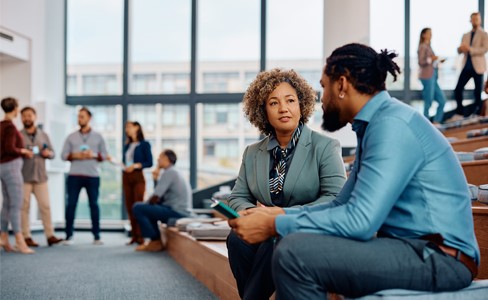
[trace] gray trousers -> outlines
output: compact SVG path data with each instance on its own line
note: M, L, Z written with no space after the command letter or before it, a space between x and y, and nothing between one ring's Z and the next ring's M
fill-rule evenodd
M468 286L471 282L471 273L463 264L452 257L445 254L434 244L424 240L381 238L377 238L367 241L358 241L337 237L305 233L294 233L281 240L275 250L272 263L272 271L276 289L276 299L327 299L327 292L337 293L349 297L359 297L382 290L395 288L425 291L448 291L457 290Z
M21 171L22 170L23 162L22 158L18 158L8 162L0 164L0 178L2 185L2 194L3 200L1 214L1 232L8 232L8 225L10 221L14 233L21 233L21 210L23 203L23 179Z

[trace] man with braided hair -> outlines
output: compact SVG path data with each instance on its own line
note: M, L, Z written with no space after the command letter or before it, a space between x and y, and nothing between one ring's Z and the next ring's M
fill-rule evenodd
M410 107L391 97L386 90L385 81L388 72L396 79L400 67L392 60L397 54L384 50L378 53L368 46L357 44L349 44L336 49L328 58L320 81L323 88L323 130L336 131L349 122L356 133L358 142L353 170L342 190L334 201L316 206L292 208L254 208L245 211L240 218L228 221L235 233L248 243L255 243L274 235L280 240L274 252L272 267L277 299L325 299L328 291L351 297L358 297L387 289L406 289L437 292L457 290L468 286L476 275L480 255L474 232L468 187L462 170L451 147L443 136L420 114Z

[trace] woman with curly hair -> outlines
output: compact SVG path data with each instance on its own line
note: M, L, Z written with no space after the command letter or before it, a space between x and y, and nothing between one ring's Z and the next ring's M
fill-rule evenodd
M286 207L318 204L333 201L345 182L345 172L342 160L339 142L312 130L306 124L313 113L317 96L312 87L298 74L292 70L273 69L259 73L246 92L243 99L244 113L251 123L258 128L265 138L259 142L248 146L245 150L239 174L229 200L229 206L238 211L259 206L273 206ZM227 240L227 245L230 265L237 282L240 297L244 299L268 299L275 290L271 274L271 260L274 244L274 238L252 246L241 239L232 231Z

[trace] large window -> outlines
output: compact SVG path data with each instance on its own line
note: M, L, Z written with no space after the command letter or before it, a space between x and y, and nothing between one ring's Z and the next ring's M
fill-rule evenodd
M304 76L307 80L315 89L320 90L320 85L321 69L323 65L323 13L324 9L322 0L307 0L306 2L293 0L267 0L266 47L267 52L266 69L277 67L286 68L292 68Z
M478 4L478 0L466 0L462 1L452 0L410 0L411 9L410 32L411 32L410 43L410 47L411 89L418 90L422 90L422 85L418 78L418 59L417 52L421 30L427 27L432 29L432 37L431 46L436 55L443 58L447 60L439 66L439 77L438 81L441 89L454 89L461 71L462 56L457 53L457 48L460 44L461 40L463 34L471 30L470 17L471 13L477 11ZM475 88L472 79L466 88Z
M259 139L259 133L244 117L240 103L245 91L260 70L278 67L297 70L316 90L322 90L319 84L324 60L324 15L343 12L326 12L323 0L179 0L67 0L66 102L71 105L90 105L96 113L96 129L103 132L113 156L120 157L122 152L124 121L135 120L142 124L147 140L151 143L155 165L160 151L166 148L174 149L178 156L177 168L183 172L196 190L236 178L245 146ZM461 56L455 53L462 34L470 29L469 14L478 10L479 0L369 0L369 37L365 28L365 38L375 50L387 49L396 51L400 56L396 59L402 70L396 83L388 75L387 86L392 95L422 110L420 98L422 88L417 77L417 49L419 32L424 26L433 28L433 48L439 56L448 58L441 67L440 80L441 87L448 91L454 88L460 69ZM100 197L103 202L116 197L120 208L122 201L120 187L120 172L113 169L105 172L116 176L104 179L106 183L114 183ZM309 125L320 130L322 112L317 102L317 110ZM150 170L146 170L149 193L153 187L149 175ZM446 96L452 99L452 93L447 92ZM452 107L452 100L445 109ZM108 169L114 166L103 164Z
M199 0L198 5L198 36L197 43L198 47L197 56L197 93L232 93L244 91L247 87L245 74L250 72L257 74L259 70L260 46L260 0Z
M171 149L177 154L177 158L176 168L181 171L186 178L190 181L189 172L189 161L190 121L188 105L167 105L158 104L154 105L129 105L128 110L128 119L132 121L136 121L141 124L146 140L150 143L153 156L153 162L154 168L157 164L157 159L160 153L165 149ZM146 180L146 194L152 193L154 187L151 175L152 168L143 170Z
M202 121L197 125L200 130L197 141L199 162L198 169L198 183L199 187L203 187L229 180L237 176L241 161L241 157L246 145L258 140L259 134L255 128L244 118L240 104L204 104L198 106L198 120Z
M390 90L403 90L404 87L405 47L404 31L405 25L404 15L405 11L405 5L404 0L370 0L370 45L377 51L384 49L393 50L399 55L395 60L403 72L398 76L396 81L393 83L393 77L388 74L387 81L387 88ZM395 12L393 13L386 13L388 12Z
M190 92L190 76L191 0L138 0L130 2L131 6L130 55L130 94L173 94Z
M123 33L123 0L106 0L102 1L92 0L67 0L67 7L67 79L67 95L122 95Z

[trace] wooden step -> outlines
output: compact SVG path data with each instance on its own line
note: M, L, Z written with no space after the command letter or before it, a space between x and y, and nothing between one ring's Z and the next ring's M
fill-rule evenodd
M229 265L226 245L224 241L198 241L185 232L180 232L175 228L169 228L166 231L168 241L167 248L168 253L185 269L201 282L220 299L225 300L229 300L240 299L238 293L236 283Z
M478 202L473 202L473 208L472 206L474 226L476 238L479 246L481 259L477 277L479 279L488 279L488 206Z
M462 162L461 164L468 183L476 185L488 184L488 159L483 160L479 160L466 162Z
M454 151L459 152L472 152L480 148L488 147L488 136L484 136L482 137L478 137L460 140L451 143L451 145Z
M467 133L468 131L478 129L482 129L488 127L488 123L477 123L479 124L474 124L468 125L461 127L449 129L443 132L444 136L448 137L452 137L460 139L466 139L467 137Z

